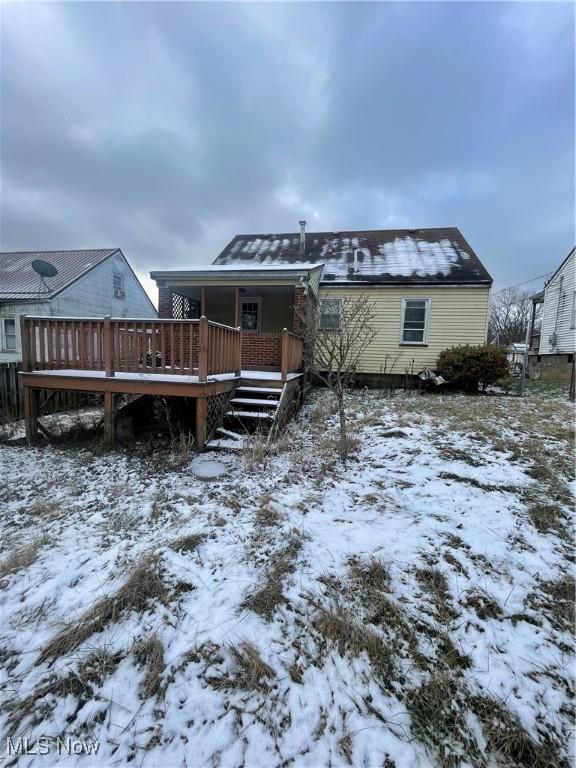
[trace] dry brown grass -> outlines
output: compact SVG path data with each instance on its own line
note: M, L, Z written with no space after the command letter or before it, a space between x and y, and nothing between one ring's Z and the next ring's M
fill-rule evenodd
M557 630L573 633L576 620L576 586L573 578L568 576L555 580L540 582L538 591L530 593L526 600L526 605L543 614Z
M145 667L145 674L140 686L140 696L145 699L158 695L162 689L162 674L165 668L163 644L157 635L153 635L139 640L134 646L133 650L137 663L141 666Z
M76 713L88 701L95 699L95 689L101 686L105 679L114 673L122 657L121 653L112 654L102 648L98 648L88 654L80 663L76 672L70 672L67 676L62 676L52 673L44 677L34 691L25 698L20 700L16 699L6 702L2 707L8 714L8 722L9 732L13 733L26 718L43 718L50 719L52 710L57 706L57 699L64 699L72 695L76 700ZM69 720L74 718L69 716Z
M66 655L79 646L94 634L104 631L108 626L120 620L133 611L140 614L144 613L153 602L165 599L167 591L162 578L160 565L157 559L149 557L137 566L114 595L100 599L77 620L66 625L63 630L44 647L39 658L40 662Z
M4 578L28 567L38 558L39 553L42 548L50 543L50 539L47 535L43 535L26 545L13 550L7 557L0 562L0 578Z
M386 566L382 560L376 557L371 557L365 560L351 559L349 563L349 575L355 581L364 589L386 591L390 588L390 576Z
M303 545L301 537L294 531L290 537L285 548L270 559L270 566L265 576L264 582L258 590L246 597L240 607L253 611L267 620L271 620L279 605L287 601L283 593L283 583L286 576L294 571L294 562Z
M467 592L461 601L464 606L474 610L479 619L484 620L492 618L497 619L502 618L503 612L496 600L490 596L487 592L478 589L474 589Z
M466 710L462 695L457 682L450 673L436 673L418 687L408 691L405 698L406 708L411 718L411 732L419 740L427 745L436 758L433 764L447 768L456 768L463 763L464 758L470 764L479 768L485 764L474 738L469 729L466 718Z
M182 536L175 540L170 545L171 549L179 553L192 552L196 550L205 538L205 535L200 533L193 533Z
M519 768L568 768L568 762L561 758L556 745L550 742L536 742L526 731L515 716L501 703L494 699L480 696L470 697L470 706L482 724L487 742L487 752L493 756L499 765Z
M416 578L421 587L430 597L435 609L438 618L442 623L446 623L455 618L455 613L451 605L451 599L446 576L436 568L430 567L426 568L421 568L416 571Z
M228 647L228 652L232 662L230 674L222 676L214 676L207 679L214 688L221 689L238 688L249 691L267 692L277 679L274 671L262 658L258 649L254 643L248 641L244 641Z
M393 661L393 655L390 648L376 632L355 622L348 613L337 605L330 610L320 609L319 617L313 624L324 639L328 642L336 645L341 655L348 654L356 656L366 653L378 678L387 688L391 687L394 672Z

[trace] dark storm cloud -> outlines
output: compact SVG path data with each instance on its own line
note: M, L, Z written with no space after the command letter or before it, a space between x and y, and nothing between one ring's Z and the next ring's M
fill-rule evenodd
M151 268L185 266L210 261L236 232L293 230L303 215L312 229L458 225L502 287L553 269L573 244L574 11L570 4L463 3L309 4L76 3L4 5L2 29L2 249L121 246L141 274Z

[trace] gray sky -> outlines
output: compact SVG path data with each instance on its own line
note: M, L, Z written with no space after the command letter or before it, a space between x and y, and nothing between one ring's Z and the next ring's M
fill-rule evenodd
M298 219L307 218L309 231L458 225L501 288L554 269L574 245L574 7L568 3L218 3L76 3L54 4L2 4L1 143L1 246L3 251L120 246L141 277L151 269L193 266L211 261L235 233L296 231Z

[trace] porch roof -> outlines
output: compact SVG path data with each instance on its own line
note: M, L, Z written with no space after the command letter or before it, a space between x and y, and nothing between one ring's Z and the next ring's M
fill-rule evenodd
M301 278L308 278L311 272L319 271L323 268L323 263L305 263L294 265L259 265L239 263L232 265L202 265L192 270L176 270L154 271L150 272L150 277L157 282L163 282L171 284L203 285L212 284L220 284L253 285L259 283L264 284L297 284Z

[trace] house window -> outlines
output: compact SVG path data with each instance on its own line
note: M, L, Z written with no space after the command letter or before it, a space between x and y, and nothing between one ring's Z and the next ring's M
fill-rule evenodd
M576 329L576 291L573 291L572 296L571 316L571 320L570 329Z
M113 289L114 297L116 298L125 299L124 284L124 278L122 274L118 273L113 273Z
M402 322L401 343L408 344L427 344L427 331L430 299L402 299Z
M16 351L16 322L14 318L3 318L2 321L1 335L2 349L5 351Z
M320 299L320 310L319 325L321 329L338 329L340 326L340 319L342 311L342 303L340 299Z
M244 299L241 304L241 326L243 330L247 330L256 331L260 330L261 322L261 299L253 298L248 299Z

